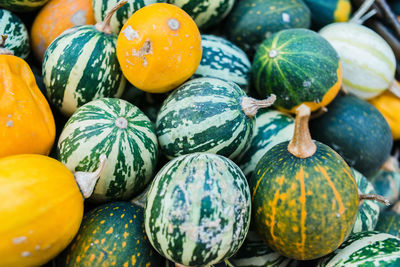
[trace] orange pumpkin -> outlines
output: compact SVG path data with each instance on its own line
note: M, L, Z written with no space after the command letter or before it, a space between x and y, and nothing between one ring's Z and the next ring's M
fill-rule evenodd
M162 3L156 3L144 7L135 12L128 20L122 28L117 41L117 57L124 75L133 85L142 90L153 93L162 93L174 89L190 77L196 70L200 62L202 54L201 39L200 33L194 21L188 14L178 7L170 4Z
M24 153L41 154L47 155L49 154L55 139L55 124L53 116L48 103L38 87L33 74L28 64L21 58L11 55L2 54L3 50L0 49L0 145L0 157Z
M96 24L95 22L91 0L51 0L43 7L37 15L33 23L31 31L32 49L37 59L42 61L44 56L45 51L52 41L64 31L69 28L80 25Z

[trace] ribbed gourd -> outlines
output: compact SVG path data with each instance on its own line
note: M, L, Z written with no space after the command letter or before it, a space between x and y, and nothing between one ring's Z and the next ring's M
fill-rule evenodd
M30 52L30 48L29 37L28 32L26 27L19 17L11 12L5 9L0 9L0 35L7 35L7 41L4 46L7 49L11 51L14 55L23 59L27 58Z

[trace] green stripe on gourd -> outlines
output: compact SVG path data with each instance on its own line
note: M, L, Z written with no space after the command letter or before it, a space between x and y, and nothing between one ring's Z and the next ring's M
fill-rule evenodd
M28 12L37 9L45 4L49 0L0 0L0 7L16 12Z
M0 35L8 35L7 39L5 43L5 48L13 52L14 55L19 57L25 59L27 58L30 52L29 36L26 28L22 21L15 15L9 11L4 9L0 9Z
M118 10L115 13L111 18L110 25L113 33L118 34L122 27L132 14L141 8L148 5L162 2L166 2L166 0L127 0L127 3ZM95 20L98 22L100 22L104 20L108 12L115 6L116 6L119 0L93 0L92 3Z
M321 27L334 22L344 22L348 21L351 14L351 0L303 0L309 8L311 12L312 21L317 27Z
M338 53L342 62L343 70L343 88L349 92L363 99L369 99L379 94L388 88L394 78L396 66L396 59L392 50L385 40L372 30L364 26L354 23L333 23L321 29L319 33L331 43Z
M195 153L179 157L167 163L158 173L152 183L148 195L145 212L145 227L147 235L154 248L161 254L170 260L188 266L200 266L218 263L234 254L242 244L249 228L251 207L250 193L245 177L239 168L230 160L222 156L208 153Z
M113 34L107 34L97 30L95 26L88 25L86 26L77 26L66 31L52 42L46 51L42 69L44 83L47 89L50 102L64 114L68 116L72 115L78 107L95 99L106 97L119 97L123 92L126 82L121 70L116 55L116 46L117 36Z
M97 183L93 194L90 199L98 202L122 199L130 199L143 191L151 179L156 166L158 151L156 135L150 121L138 108L123 100L112 98L104 98L87 103L78 109L66 124L59 139L57 148L58 159L72 171L92 171L98 160L100 154L105 154L108 159Z
M335 251L322 259L318 264L319 267L338 266L348 267L365 266L400 266L400 239L392 235L384 233L380 233L375 231L370 231L366 232L361 232L353 234Z
M201 29L208 28L216 24L226 17L231 10L235 2L234 0L169 0L168 2L181 8L191 16L194 20L197 26Z
M221 79L227 81L234 82L244 89L247 89L249 82L249 76L251 64L246 54L238 47L224 38L213 35L204 35L202 37L202 46L203 52L201 61L196 71L192 77L196 78L201 77L212 77Z
M380 214L378 222L376 226L376 230L383 233L387 233L395 236L399 238L400 238L400 214L397 213L393 211L384 211Z
M268 109L259 111L255 118L255 126L253 131L253 135L251 139L250 144L245 153L241 154L239 158L236 161L248 179L251 177L257 164L261 158L269 149L282 142L288 141L292 138L294 130L294 119L290 116L278 111L266 110Z
M354 233L366 231L370 231L374 230L378 222L378 218L379 216L380 210L378 202L371 200L363 200L358 210L357 216L351 233ZM352 171L359 190L362 194L376 194L373 186L368 180L368 179L359 172L352 168Z

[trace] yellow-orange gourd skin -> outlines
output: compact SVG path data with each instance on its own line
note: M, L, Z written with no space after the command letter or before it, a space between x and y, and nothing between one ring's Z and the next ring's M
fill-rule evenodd
M400 140L400 99L392 93L387 90L385 92L374 98L368 101L379 110L389 124L392 134L394 140Z
M164 3L157 3L143 7L134 13L124 25L118 37L117 46L117 57L124 75L128 81L141 90L153 93L161 93L169 91L175 88L187 80L196 70L200 62L202 55L201 38L200 33L193 19L185 12L181 9L173 5Z
M32 49L37 59L42 61L46 50L50 43L65 30L75 26L84 25L93 25L95 22L91 0L51 0L41 9L35 18L32 26L31 33Z
M39 266L49 261L64 249L72 240L79 228L83 215L83 198L75 181L73 174L61 163L56 160L46 156L33 154L25 154L0 158L0 194L1 198L0 205L0 266Z
M34 76L29 66L23 59L10 55L0 55L0 154L0 158L5 156L28 153L48 155L49 154L55 139L55 124L53 115L47 101L37 86Z

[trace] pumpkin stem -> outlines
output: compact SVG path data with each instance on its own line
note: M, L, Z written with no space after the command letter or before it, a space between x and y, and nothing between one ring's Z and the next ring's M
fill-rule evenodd
M399 98L400 98L400 86L398 82L394 79L390 85L389 86L388 90L392 93Z
M377 11L374 9L367 13L366 13L374 3L375 0L365 0L358 10L354 13L352 17L349 21L351 23L361 24L368 19L374 15L375 15Z
M382 166L381 169L385 171L394 172L398 172L399 170L397 161L395 157L391 156Z
M85 198L89 198L93 192L96 184L104 168L106 160L107 159L105 154L101 154L99 158L100 163L98 169L93 172L76 172L74 173L75 179L84 197Z
M5 44L6 40L8 37L8 35L0 35L1 38L0 43L0 55L13 55L13 52L8 49L5 48Z
M97 30L107 34L112 34L112 30L110 24L111 18L117 10L127 3L127 0L122 0L116 4L107 14L104 20L104 21L97 23L95 26Z
M310 119L315 119L320 117L325 114L328 110L326 107L322 107L320 108L316 111L310 115Z
M359 199L360 201L365 200L374 200L382 203L388 206L390 205L390 201L382 196L377 194L359 194Z
M260 108L266 108L272 106L276 99L276 97L273 93L268 98L263 100L259 100L249 97L243 97L241 103L242 110L243 110L246 116L251 117L251 118L256 116L257 112Z
M310 157L315 154L317 148L311 137L308 124L311 112L309 107L305 104L301 104L296 110L295 127L293 137L288 146L288 151L293 155L299 158L306 158Z

